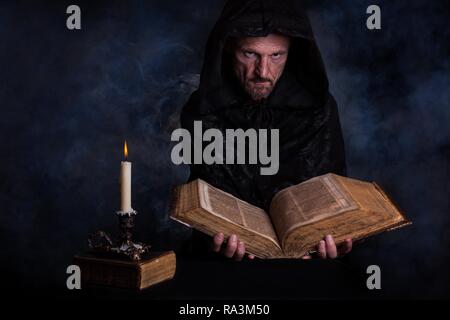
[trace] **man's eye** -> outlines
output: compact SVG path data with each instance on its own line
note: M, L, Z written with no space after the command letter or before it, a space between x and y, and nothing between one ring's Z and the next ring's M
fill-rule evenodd
M281 56L281 54L280 53L276 53L271 56L275 59L279 59Z
M245 53L244 51L244 55L249 58L253 58L257 55L253 52L246 51Z

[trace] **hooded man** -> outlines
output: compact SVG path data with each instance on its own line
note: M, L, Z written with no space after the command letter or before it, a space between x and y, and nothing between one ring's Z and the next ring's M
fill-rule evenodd
M216 128L224 133L226 129L279 129L279 168L275 175L260 175L261 164L191 164L189 181L200 178L214 186L254 205L267 209L274 194L282 189L319 175L331 172L341 175L346 175L344 147L336 102L329 92L326 72L307 17L297 0L229 0L225 6L208 39L199 87L191 96L181 113L181 126L193 133L194 121L201 121L204 129ZM206 245L230 258L241 260L245 253L245 244L232 234L225 244L224 234L217 234L213 239L194 231L193 240L195 250L206 250ZM350 251L352 243L349 238L342 247L337 249L332 236L327 236L317 246L317 256L321 258L335 258Z

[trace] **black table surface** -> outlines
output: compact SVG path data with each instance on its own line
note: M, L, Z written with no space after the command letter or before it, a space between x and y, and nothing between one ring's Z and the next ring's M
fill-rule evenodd
M374 295L366 287L367 276L364 271L340 260L295 260L287 259L265 260L256 259L237 262L220 258L189 258L177 257L176 274L172 280L160 283L141 291L137 291L98 286L90 286L79 291L80 296L88 298L126 298L159 300L208 299L272 299L276 300L319 299L351 299L370 298Z

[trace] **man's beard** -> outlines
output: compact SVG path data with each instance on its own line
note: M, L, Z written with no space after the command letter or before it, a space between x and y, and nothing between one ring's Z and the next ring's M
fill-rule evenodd
M252 78L254 79L249 79L246 86L246 90L249 95L250 95L251 99L256 101L268 98L273 89L273 81L269 79L261 78ZM258 87L258 84L265 84L264 86L260 85Z

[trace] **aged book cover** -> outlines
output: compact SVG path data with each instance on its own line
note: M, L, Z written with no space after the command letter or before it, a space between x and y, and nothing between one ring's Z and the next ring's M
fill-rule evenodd
M84 284L102 285L141 290L161 282L174 278L176 267L176 257L173 251L157 252L151 253L144 259L136 262L132 261L113 259L100 257L93 255L80 255L74 257L74 263L80 267L81 271L81 279Z
M366 182L329 173L280 190L273 198L268 213L263 210L214 187L199 179L175 188L173 195L170 217L175 220L212 236L222 231L226 238L234 233L245 243L247 252L261 258L299 258L309 252L314 251L316 246L325 235L332 234L338 246L349 237L356 241L382 232L391 230L411 224L387 195L375 182Z

